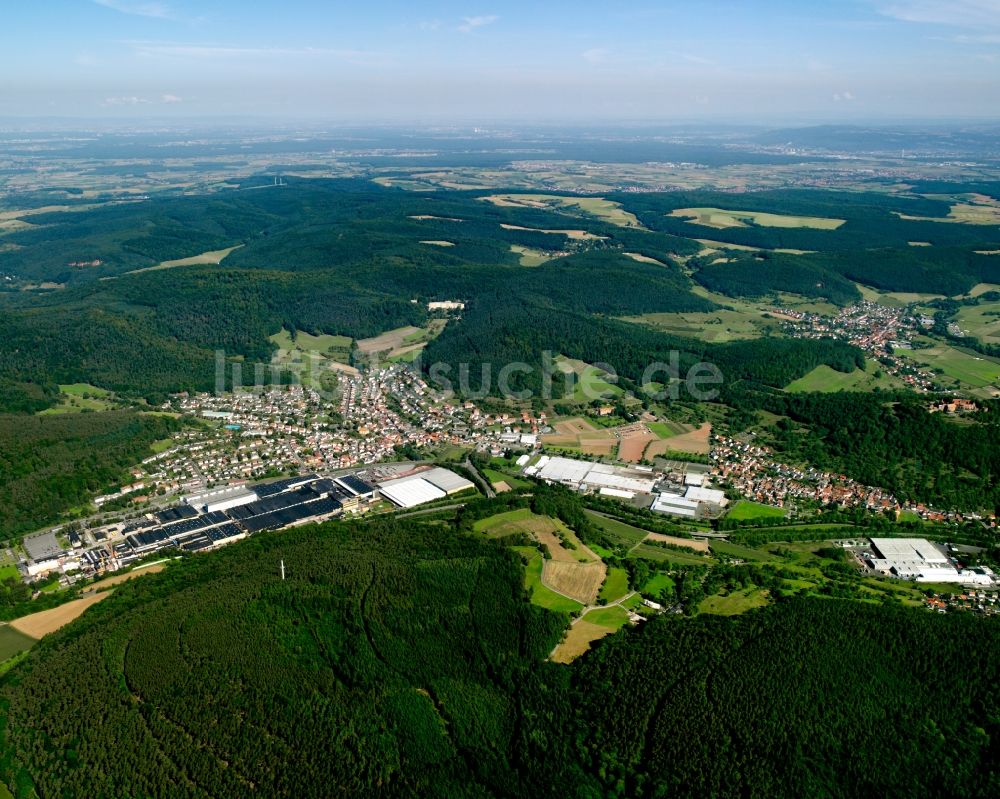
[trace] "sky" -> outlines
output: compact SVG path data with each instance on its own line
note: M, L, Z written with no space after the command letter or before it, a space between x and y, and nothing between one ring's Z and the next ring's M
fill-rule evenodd
M464 0L351 0L0 0L0 117L36 117L170 119L243 116L359 122L522 121L577 122L726 120L732 122L1000 118L1000 0Z

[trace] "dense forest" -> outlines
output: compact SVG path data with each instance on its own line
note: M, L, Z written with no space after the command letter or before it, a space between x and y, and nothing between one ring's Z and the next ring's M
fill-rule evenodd
M848 304L859 297L854 281L892 290L958 293L978 282L1000 279L1000 260L974 252L998 232L988 226L944 224L899 216L945 218L949 205L939 200L825 191L774 191L740 195L739 208L846 219L837 230L749 226L709 231L667 214L685 206L732 206L732 196L707 192L615 195L614 199L639 217L644 227L619 227L600 217L551 208L505 207L484 201L487 192L405 192L358 179L327 180L291 178L286 186L241 192L239 185L207 196L170 197L90 207L85 204L31 217L36 226L6 234L0 272L25 282L52 281L68 286L58 291L0 291L0 411L36 411L53 403L58 383L85 382L155 401L171 391L214 386L214 352L222 349L229 357L267 363L274 347L267 339L283 327L362 338L403 325L424 323L427 301L458 299L469 304L469 312L428 349L429 360L474 364L537 360L543 350L611 364L631 378L670 348L698 360L710 357L730 376L782 386L821 362L849 370L844 355L825 343L786 344L773 340L708 352L700 342L617 325L612 318L655 312L709 311L717 306L693 291L693 280L729 296L762 296L785 290ZM745 245L800 248L807 253L737 253L725 264L695 256L703 246L691 237L706 236ZM127 274L160 262L239 245L220 266L192 266ZM537 267L523 267L513 246L528 247L551 258ZM582 228L590 235L581 240L553 231ZM624 253L640 253L658 263L639 262ZM910 240L931 241L935 247L913 248ZM68 266L97 259L99 266Z
M2 680L0 775L16 796L446 796L590 796L849 797L865 795L993 797L1000 789L1000 627L992 620L828 599L791 598L736 618L662 616L612 636L570 667L544 662L568 620L527 602L519 557L503 545L449 529L448 523L381 519L260 535L210 556L188 557L162 573L126 583L76 623L45 639Z
M169 435L181 425L173 418L125 411L95 413L30 416L0 415L0 539L7 540L16 535L55 521L68 510L88 505L95 495L128 480L128 469L150 453L150 444Z

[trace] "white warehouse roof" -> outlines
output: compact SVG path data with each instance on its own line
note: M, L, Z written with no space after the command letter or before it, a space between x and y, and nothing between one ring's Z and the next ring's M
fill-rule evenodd
M682 497L671 494L659 494L654 500L650 508L651 511L694 518L697 514L699 503Z
M920 561L930 564L948 564L947 558L937 547L926 539L908 538L870 538L873 547L881 554L884 559L894 561Z
M440 467L436 467L428 471L420 473L418 476L450 495L467 489L474 488L474 484L470 481L446 469Z
M719 505L725 504L725 492L721 490L705 488L700 486L690 486L685 493L685 498L698 502L704 502Z
M549 458L543 465L541 458L537 464L540 468L538 475L542 479L560 482L581 483L593 466L593 464L586 462L556 456Z
M400 507L409 508L439 499L447 496L446 492L419 476L415 476L388 481L381 484L379 488L381 495Z

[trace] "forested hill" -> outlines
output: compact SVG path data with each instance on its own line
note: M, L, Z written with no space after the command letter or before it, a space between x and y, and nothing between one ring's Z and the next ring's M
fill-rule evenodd
M720 797L997 796L1000 784L1000 626L991 620L821 599L790 599L734 619L661 617L613 636L569 668L544 661L568 619L528 604L518 555L500 544L457 533L444 523L382 519L263 534L211 555L188 558L161 573L123 584L76 623L46 639L0 681L0 775L16 796L298 796L716 796Z

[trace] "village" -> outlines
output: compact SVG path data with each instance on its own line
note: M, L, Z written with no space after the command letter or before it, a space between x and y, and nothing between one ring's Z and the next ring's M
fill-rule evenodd
M938 382L932 373L915 367L913 363L895 354L897 350L913 349L912 339L921 331L933 327L934 321L931 317L913 314L905 308L896 308L866 300L839 310L833 317L787 308L779 308L774 311L785 320L783 331L793 338L811 339L832 338L845 341L858 347L869 357L877 361L885 372L918 391L930 392L938 389Z

